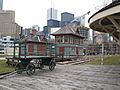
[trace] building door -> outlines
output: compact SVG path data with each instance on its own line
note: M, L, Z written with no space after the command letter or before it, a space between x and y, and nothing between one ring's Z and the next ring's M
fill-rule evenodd
M33 44L31 42L28 47L30 47L28 49L29 55L33 55Z
M60 55L64 55L64 47L59 47L59 53Z
M76 53L78 56L78 48L76 48Z

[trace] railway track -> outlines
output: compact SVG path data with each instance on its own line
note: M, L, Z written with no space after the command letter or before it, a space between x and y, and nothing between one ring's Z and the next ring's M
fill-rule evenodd
M73 60L69 60L61 62L55 62L58 64L63 65L67 64L76 65L81 64L92 61L92 59L88 59L87 57L87 59L81 58L82 59ZM0 79L2 79L11 75L16 74L16 71L3 75L0 75Z
M81 64L92 61L92 59L80 59L76 60L70 60L61 62L57 62L57 64L63 65L66 64L70 64L74 65Z
M12 75L16 73L16 71L3 75L0 75L0 79L2 79L8 76Z

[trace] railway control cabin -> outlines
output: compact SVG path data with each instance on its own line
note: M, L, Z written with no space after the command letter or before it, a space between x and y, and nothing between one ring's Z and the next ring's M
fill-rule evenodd
M57 58L61 58L61 57L65 59L65 58L67 59L71 58L75 58L81 55L83 55L83 41L84 37L80 36L79 30L76 28L70 25L66 25L68 26L65 26L54 33L51 35L55 36L56 51L56 56Z

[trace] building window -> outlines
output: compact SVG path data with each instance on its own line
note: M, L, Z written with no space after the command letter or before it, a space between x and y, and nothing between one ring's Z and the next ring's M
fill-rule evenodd
M61 36L56 36L56 43L62 43L63 41Z
M7 40L5 37L4 40Z
M68 42L68 38L65 38L65 43Z
M3 42L3 44L7 44L7 42Z
M12 38L10 38L10 41L14 41L14 39Z
M73 37L70 37L70 43L73 44Z
M83 44L83 39L80 39L80 44Z
M65 36L64 38L64 42L67 43L69 43L69 36Z

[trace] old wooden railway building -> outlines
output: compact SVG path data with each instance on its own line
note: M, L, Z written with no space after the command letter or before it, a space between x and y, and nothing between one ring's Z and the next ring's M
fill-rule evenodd
M75 58L83 54L83 41L84 37L80 36L78 28L71 26L73 25L68 25L66 26L65 26L54 33L51 35L55 36L55 40L54 44L52 41L52 43L47 40L44 36L40 37L36 36L35 32L29 36L24 37L26 38L21 39L19 54L21 57L26 56L53 56L58 60L64 59L68 59Z
M56 51L56 57L59 58L62 56L64 59L73 58L77 57L83 54L83 41L84 37L80 36L80 32L79 32L78 28L72 26L72 25L69 25L65 26L60 29L51 35L55 36Z

